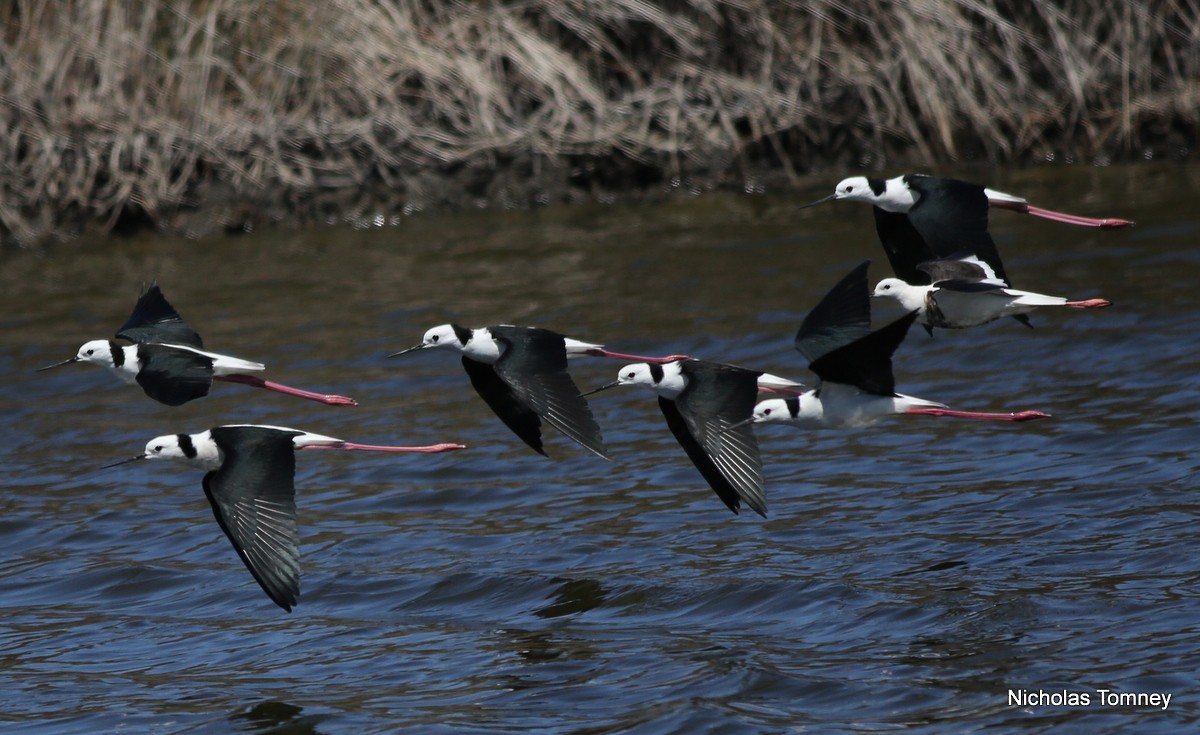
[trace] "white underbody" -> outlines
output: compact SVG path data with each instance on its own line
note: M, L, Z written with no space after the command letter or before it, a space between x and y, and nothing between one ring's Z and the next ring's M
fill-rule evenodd
M967 292L939 288L935 285L916 286L905 284L897 279L886 279L892 286L886 293L877 289L875 294L895 299L904 309L918 311L918 322L930 326L944 328L966 328L981 325L1008 316L1030 313L1041 307L1064 306L1068 300L1063 297L1052 296L1008 288L997 288L989 291Z
M1006 288L976 293L961 292L935 288L932 293L933 308L924 305L918 318L925 325L952 328L964 328L981 325L1008 316L1030 313L1041 307L1052 306L1062 306L1067 302L1066 298L1046 295Z
M906 413L910 408L919 407L946 408L943 404L911 396L900 394L890 397L867 393L853 386L836 383L825 383L818 390L810 391L800 396L799 412L795 417L777 418L793 425L808 428L852 428L870 426L890 416Z

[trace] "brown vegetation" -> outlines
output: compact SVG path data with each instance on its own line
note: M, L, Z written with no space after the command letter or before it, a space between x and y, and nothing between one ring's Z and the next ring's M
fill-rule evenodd
M357 209L391 210L484 200L496 204L559 200L590 191L629 190L678 178L744 181L762 173L895 158L930 162L966 156L1022 161L1054 149L1083 158L1194 143L1200 109L1200 7L1195 0L912 0L482 0L471 2L444 0L13 0L0 6L0 233L23 242L90 222L189 228L188 211L233 227L264 219L326 217Z

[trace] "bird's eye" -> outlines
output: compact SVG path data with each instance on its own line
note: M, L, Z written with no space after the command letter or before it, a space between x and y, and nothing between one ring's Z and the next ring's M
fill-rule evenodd
M765 409L764 409L763 413L764 417L766 415L770 415L773 409L769 408Z
M86 354L90 356L94 354L94 350L92 349L90 349L86 351Z
M631 371L625 375L627 378L632 379L635 377L635 372Z
M843 193L851 193L852 189L852 186L848 185L843 188Z
M162 445L157 445L152 448L153 453L159 453L162 451L163 447Z
M432 343L436 343L439 341L440 337L436 335L435 335L431 337L431 341Z

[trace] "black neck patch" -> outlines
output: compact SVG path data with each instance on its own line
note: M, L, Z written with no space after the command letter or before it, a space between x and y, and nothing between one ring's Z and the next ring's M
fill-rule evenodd
M462 345L466 345L473 338L473 331L457 324L450 324L457 338Z
M798 416L800 408L800 402L799 397L791 397L785 399L785 403L792 418L796 418Z
M655 384L661 383L664 377L664 371L661 364L654 363L650 363L649 367L652 378Z
M114 367L118 368L122 367L125 361L125 353L123 347L119 343L110 340L108 343L113 364Z
M195 458L197 455L197 451L189 434L177 434L177 441L180 448L186 458L191 459Z
M882 179L868 177L867 180L869 186L876 196L882 196L886 189L886 181Z

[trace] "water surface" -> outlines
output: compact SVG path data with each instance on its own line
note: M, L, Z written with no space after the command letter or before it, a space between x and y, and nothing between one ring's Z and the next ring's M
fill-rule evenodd
M969 410L1045 409L1053 420L1015 425L910 417L854 432L761 428L770 517L729 514L699 477L665 427L652 394L631 388L597 395L592 403L614 459L605 463L551 431L548 460L528 451L476 398L455 356L435 352L385 360L439 322L538 324L626 352L686 353L812 380L790 340L807 309L860 260L872 258L872 279L887 275L866 206L843 203L797 212L835 183L816 180L770 196L709 195L664 204L420 215L196 241L151 238L78 242L0 255L3 439L0 443L0 718L5 732L569 733L960 732L1059 725L1072 732L1182 731L1200 720L1200 550L1195 529L1200 407L1200 216L1200 168L1161 165L968 172L1050 208L1138 220L1134 230L1098 233L996 211L991 226L1012 278L1028 290L1113 299L1114 309L1036 316L1034 331L1008 321L961 333L912 331L895 358L898 389ZM94 470L139 452L151 436L242 422L281 424L369 443L466 442L468 451L432 456L302 453L297 470L303 561L301 604L289 615L262 596L211 518L196 470L161 462ZM171 410L89 366L33 373L123 324L142 283L154 278L212 349L266 362L273 380L358 397L361 407L342 410L232 385L217 385L209 398ZM1008 689L1172 693L1170 708L1008 706ZM572 365L584 389L610 381L621 364L597 359Z

